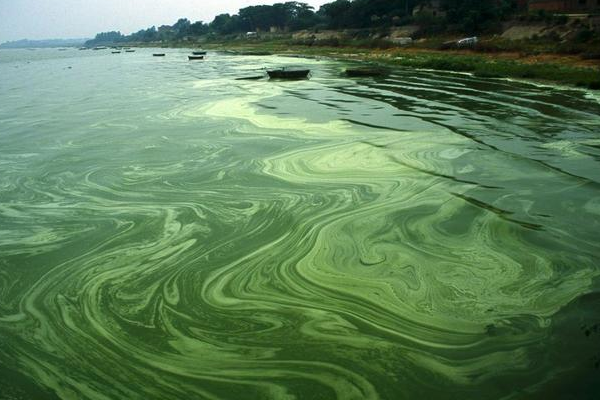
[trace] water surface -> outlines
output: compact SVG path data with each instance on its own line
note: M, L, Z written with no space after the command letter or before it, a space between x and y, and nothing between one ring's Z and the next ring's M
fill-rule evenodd
M0 399L466 399L597 398L600 388L600 106L598 92L427 71L399 70L382 79L347 79L340 74L345 65L336 61L210 53L204 62L187 62L187 50L165 50L166 58L152 58L152 48L123 53L47 50L0 50ZM264 74L263 68L287 65L309 67L313 78L298 82L240 81L234 78Z

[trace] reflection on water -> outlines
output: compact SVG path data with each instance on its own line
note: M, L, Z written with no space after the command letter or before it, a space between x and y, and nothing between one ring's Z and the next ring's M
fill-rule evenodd
M168 50L165 59L151 58L152 48L127 54L46 50L0 51L0 398L176 399L405 399L592 398L599 390L600 351L600 105L592 92L426 71L399 70L384 79L343 79L343 64L334 61L210 54L204 63L187 63L186 50ZM264 73L263 68L291 64L312 68L313 79L299 82L239 81L234 78Z

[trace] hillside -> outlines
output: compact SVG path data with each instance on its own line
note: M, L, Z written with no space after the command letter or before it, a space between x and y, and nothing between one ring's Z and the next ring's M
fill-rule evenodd
M83 39L56 39L36 40L32 40L24 39L16 41L11 41L0 44L0 48L7 49L14 48L41 48L64 47L74 47L81 46L90 39Z

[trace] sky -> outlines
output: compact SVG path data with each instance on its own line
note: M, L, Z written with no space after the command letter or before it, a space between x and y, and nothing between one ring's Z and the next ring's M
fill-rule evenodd
M287 1L253 0L54 0L0 0L0 42L24 39L90 38L99 32L116 30L126 34L151 26L170 25L180 18L187 18L194 22L198 20L209 22L219 13L236 13L238 9L251 5L276 3ZM332 0L303 0L317 9L321 5Z

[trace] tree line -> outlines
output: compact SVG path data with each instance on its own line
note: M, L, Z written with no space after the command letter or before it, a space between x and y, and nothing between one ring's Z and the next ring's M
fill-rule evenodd
M317 10L305 3L294 1L269 5L259 5L242 8L235 14L219 14L209 23L198 21L193 23L186 18L179 19L175 24L148 28L125 36L117 31L100 33L86 45L93 45L126 42L148 42L181 40L187 37L195 37L205 35L229 35L250 32L263 32L273 30L290 32L307 29L350 29L385 28L415 23L434 31L445 30L449 27L460 32L475 34L488 29L517 11L516 0L336 0L322 6ZM414 7L427 11L413 16ZM430 10L440 10L439 14Z

